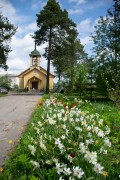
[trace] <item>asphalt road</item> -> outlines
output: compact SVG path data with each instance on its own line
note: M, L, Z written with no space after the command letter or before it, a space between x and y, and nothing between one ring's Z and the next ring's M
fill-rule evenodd
M8 154L14 149L22 133L25 129L28 122L29 121L36 104L41 97L40 95L25 95L10 95L12 96L0 97L0 166L3 166L4 164L5 159L9 158L8 157ZM11 142L13 143L8 143ZM13 141L10 141L11 140Z

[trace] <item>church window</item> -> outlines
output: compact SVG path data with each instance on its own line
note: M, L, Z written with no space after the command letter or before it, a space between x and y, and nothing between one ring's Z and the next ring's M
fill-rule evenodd
M37 58L35 57L33 57L33 65L37 65Z

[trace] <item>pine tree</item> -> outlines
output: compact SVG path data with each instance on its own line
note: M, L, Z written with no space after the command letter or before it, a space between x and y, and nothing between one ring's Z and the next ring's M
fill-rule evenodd
M65 38L67 35L67 31L71 28L72 28L76 27L75 23L74 23L68 18L68 14L66 10L63 11L60 7L59 3L54 0L48 0L47 4L44 7L42 11L41 10L39 14L37 14L37 25L39 29L35 32L35 34L34 38L35 38L38 45L43 44L41 43L47 42L48 44L46 51L46 56L48 61L47 68L47 78L46 89L46 93L49 93L49 79L50 67L50 63L52 56L52 48L56 38L57 41L57 37L61 35L60 34L64 35Z
M65 74L67 74L69 68L69 73L72 68L73 68L76 63L77 60L75 56L76 54L77 49L76 46L76 42L77 34L76 30L70 30L66 32L68 33L66 37L60 37L58 42L55 38L55 45L53 49L52 58L53 65L56 69L59 76L59 81L60 79L61 74L64 77ZM74 65L73 62L73 60L74 61ZM67 75L69 76L71 74ZM74 54L74 58L73 56ZM71 65L72 63L72 67Z
M17 28L15 27L14 26L14 25L9 22L8 18L4 17L0 12L0 67L6 70L8 68L6 64L7 60L8 54L11 50L9 44L10 41L12 36L15 34Z

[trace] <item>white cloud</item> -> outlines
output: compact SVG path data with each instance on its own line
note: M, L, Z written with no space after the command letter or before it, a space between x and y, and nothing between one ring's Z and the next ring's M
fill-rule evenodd
M32 3L32 7L31 5L32 10L35 10L40 7L41 3L41 0L33 0Z
M86 2L86 0L67 0L70 2L75 2L80 5L81 4L85 4Z
M31 32L32 33L37 30L37 26L36 22L31 22L33 23L27 24L29 25L19 26L17 30L17 34L25 34Z
M77 29L79 33L79 37L81 42L84 46L86 48L84 48L86 52L90 55L92 54L91 51L94 45L93 46L93 41L91 35L91 33L95 32L94 31L94 27L95 25L98 21L98 19L97 19L93 21L92 19L88 18L86 19L85 19L82 21L77 25Z
M77 29L79 33L79 37L81 42L85 47L86 50L88 50L86 51L90 53L90 50L93 45L93 42L91 37L90 36L91 34L94 30L94 26L97 22L97 18L95 21L92 21L90 18L86 18L88 19L85 19L82 21L77 25Z
M31 38L30 33L28 33L22 38L17 37L17 35L14 35L13 37L10 45L12 50L9 54L9 56L7 62L8 68L9 66L7 73L18 74L25 70L26 69L30 67L30 59L29 55L34 49L34 40ZM43 57L41 56L40 60L40 64L43 68L47 69L47 60ZM47 44L46 43L39 46L37 46L37 50L39 51L42 56L44 52L44 50ZM1 73L5 73L7 72L0 69L0 75ZM51 71L53 71L53 67L51 65Z
M81 36L82 35L88 33L92 32L91 31L91 20L92 19L88 18L82 21L77 25L77 29Z
M17 58L11 59L7 62L9 63L7 63L9 68L13 70L15 70L18 71L16 70L20 71L27 68L27 66L25 62L26 61L22 61L21 58L20 60L18 56Z
M86 36L86 37L80 39L82 44L85 45L91 44L92 42L92 38L90 36Z
M10 16L15 15L16 11L16 10L9 1L5 0L1 0L0 2L0 6L1 10L5 15L6 16Z
M113 0L101 0L97 1L93 1L93 3L90 2L88 6L87 4L86 8L85 6L86 10L91 10L95 9L99 7L100 8L101 6L101 8L105 6L107 5L105 4L111 4L109 3L113 2Z
M28 20L28 17L26 16L21 15L17 15L17 11L13 6L8 0L0 0L0 9L2 13L5 17L9 17L8 18L11 22L16 24L17 23L23 21L21 22Z
M30 34L27 34L23 37L25 38L17 38L17 36L15 36L12 38L11 45L12 49L18 49L16 50L22 49L23 52L24 47L29 47L33 42L32 38L31 38Z
M84 12L82 10L78 9L70 9L69 8L68 13L72 15L73 14L82 14Z

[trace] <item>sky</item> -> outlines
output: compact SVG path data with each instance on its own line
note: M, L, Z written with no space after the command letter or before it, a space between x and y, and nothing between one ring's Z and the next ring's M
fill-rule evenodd
M30 52L34 50L34 41L31 37L37 29L36 18L37 20L36 14L39 14L40 12L46 4L48 0L0 0L0 11L4 16L8 18L11 23L18 27L16 34L13 36L11 41L10 46L12 50L9 54L7 61L8 68L7 72L1 69L0 70L0 74L6 73L11 74L17 74L17 75L26 69L30 67L30 58L29 56ZM78 37L83 45L84 45L84 49L89 55L93 54L91 50L93 45L92 40L90 36L93 31L94 33L94 27L97 22L98 21L100 16L105 16L107 12L107 11L113 4L113 0L56 0L59 2L60 6L62 9L66 9L68 12L70 20L71 19L76 23L78 32ZM45 44L41 44L43 45L37 46L37 50L40 52L41 56L41 60L40 64L43 68L47 69L47 61L42 55L44 52ZM51 72L54 72L52 65L51 66Z

